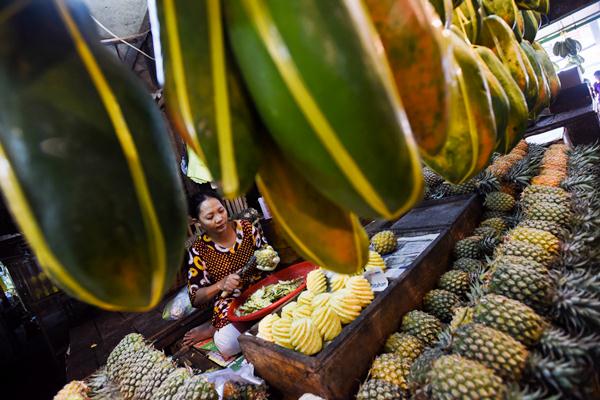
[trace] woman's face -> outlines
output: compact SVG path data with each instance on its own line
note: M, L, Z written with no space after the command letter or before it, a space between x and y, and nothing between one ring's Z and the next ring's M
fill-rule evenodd
M223 232L227 229L228 215L227 211L223 206L220 201L214 198L209 198L202 202L199 208L199 221L202 228L209 233L219 233Z

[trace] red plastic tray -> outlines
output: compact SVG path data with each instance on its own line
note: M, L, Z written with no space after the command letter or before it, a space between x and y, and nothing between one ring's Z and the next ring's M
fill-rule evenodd
M257 311L253 313L242 316L237 316L235 312L246 300L252 294L264 286L282 281L294 279L301 277L305 278L309 272L318 268L315 264L308 262L302 262L281 270L267 277L246 289L242 294L233 301L229 308L228 314L228 318L232 323L249 322L259 319L269 314L283 304L301 292L306 286L305 279L297 289L263 309Z

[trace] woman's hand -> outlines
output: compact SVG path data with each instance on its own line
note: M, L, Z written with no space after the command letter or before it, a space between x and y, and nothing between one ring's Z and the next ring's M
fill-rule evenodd
M222 291L228 292L232 292L240 286L241 277L237 274L230 274L221 281L221 283L220 287Z

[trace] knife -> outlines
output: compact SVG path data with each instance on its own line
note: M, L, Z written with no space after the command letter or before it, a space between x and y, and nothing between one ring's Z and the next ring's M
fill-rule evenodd
M253 255L248 261L241 269L236 272L240 277L240 280L243 279L244 275L248 273L254 265L256 261L256 256ZM223 291L220 296L221 298L225 298L231 295L231 293L226 291Z

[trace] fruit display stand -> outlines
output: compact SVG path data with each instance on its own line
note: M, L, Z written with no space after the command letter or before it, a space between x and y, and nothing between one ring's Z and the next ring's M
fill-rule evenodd
M475 195L450 198L440 201L425 202L397 221L385 223L378 222L368 227L371 234L382 229L392 229L400 238L433 234L438 235L397 279L391 281L385 291L379 293L371 304L331 342L319 353L314 356L307 356L256 337L257 325L246 334L241 336L239 340L244 356L254 365L257 372L282 399L295 399L305 393L313 393L329 400L351 398L368 370L372 360L388 336L396 330L403 315L418 306L424 294L433 288L440 275L446 271L453 245L474 228L481 213L481 204Z

